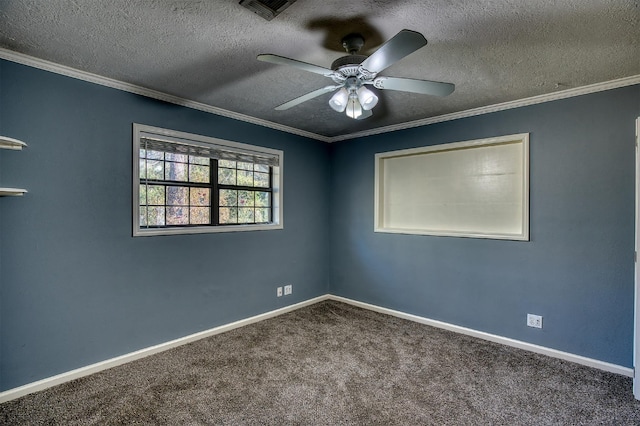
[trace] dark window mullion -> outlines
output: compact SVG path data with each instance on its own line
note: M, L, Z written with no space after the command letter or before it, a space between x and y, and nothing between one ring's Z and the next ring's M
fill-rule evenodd
M145 179L143 184L150 185L175 186L193 187L204 188L211 188L211 185L207 183L187 182L181 181L159 180L149 179Z
M220 190L225 189L236 191L251 191L254 197L252 209L254 220L246 224L257 224L256 213L258 208L256 204L257 191L269 193L269 206L270 222L273 222L273 168L269 167L268 175L269 187L261 187L241 185L218 184L219 167L218 160L209 159L209 183L156 179L149 179L146 173L144 178L139 179L139 183L147 188L147 198L148 196L148 187L154 185L164 187L165 197L165 203L161 205L154 205L148 204L148 197L144 205L139 206L146 208L146 228L164 228L179 227L202 226L202 224L191 224L191 188L201 188L210 190L210 226L220 226ZM189 188L189 196L188 205L169 205L168 187L184 187ZM167 225L168 210L175 207L187 208L188 223ZM150 225L150 208L160 208L164 211L165 225ZM150 160L144 157L145 169L148 173L148 161L159 161L164 163L165 174L169 163L178 163L187 165L187 172L190 176L191 163L186 163L170 161L165 158ZM247 207L235 205L236 215L240 217L240 210ZM245 223L235 223L240 226ZM225 226L234 224L223 224ZM236 176L238 170L236 166Z
M219 189L241 190L260 192L272 192L272 188L259 187L241 186L232 185L224 184L219 184Z
M216 226L219 225L219 192L220 186L218 183L218 159L210 159L210 173L211 191L210 200L211 208L210 212L211 224Z
M270 222L274 222L275 220L273 216L273 193L274 192L270 191L269 203L269 214ZM273 181L273 167L269 165L269 189L271 190L272 189L274 184Z

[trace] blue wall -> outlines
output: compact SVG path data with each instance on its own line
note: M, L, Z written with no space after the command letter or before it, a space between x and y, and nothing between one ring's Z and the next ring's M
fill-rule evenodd
M0 157L1 185L24 187L30 191L24 198L0 198L1 322L0 389L4 390L163 342L328 293L328 157L328 144L209 114L4 61L0 63L0 133L26 141L29 147L20 152L4 151ZM132 126L134 122L284 150L284 230L135 238L131 236ZM276 286L293 283L293 295L276 299Z
M331 290L334 294L478 330L533 343L628 367L632 367L634 270L634 129L636 117L640 116L640 86L634 86L542 104L338 143L331 146ZM373 233L374 153L526 132L530 134L530 242ZM527 312L544 316L544 328L540 330L526 327Z
M0 60L0 134L25 140L30 146L21 152L0 151L0 185L28 188L25 198L0 198L0 391L330 292L334 294L626 366L632 367L634 212L634 120L640 113L640 86L636 86L329 145L312 140L111 89ZM531 242L520 242L373 233L373 155L378 152L523 132L531 132ZM133 122L284 150L284 230L273 231L132 238L131 233L131 139ZM544 330L534 330L525 326L526 312L544 315ZM287 283L294 284L294 295L276 299L274 287Z

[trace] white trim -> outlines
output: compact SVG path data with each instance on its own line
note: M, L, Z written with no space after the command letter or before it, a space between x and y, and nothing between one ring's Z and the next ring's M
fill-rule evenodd
M380 127L360 132L333 137L331 138L330 142L334 142L401 130L465 118L527 106L559 100L638 84L640 84L640 75L636 75L618 79L565 90L516 100L466 110L388 126Z
M328 299L343 302L358 307L385 314L404 319L470 336L497 343L553 357L617 374L629 377L633 377L633 369L610 363L562 351L517 340L471 329L440 321L398 311L354 300L339 296L329 295Z
M365 309L439 328L497 343L518 348L629 377L633 377L633 369L533 344L483 332L382 307L331 294L326 294L305 301L217 327L143 349L63 373L5 391L0 393L0 403L8 402L17 398L83 377L192 342L274 317L327 300L332 300L341 302Z
M0 403L2 403L67 382L136 360L205 338L284 314L328 299L329 295L324 295L301 302L241 320L230 323L163 343L93 364L47 378L12 389L0 393Z
M640 84L640 74L613 80L541 95L490 105L389 126L380 127L360 132L331 137L302 130L194 101L91 73L2 48L0 48L0 58L5 60L108 87L128 92L206 112L277 130L329 143L379 134L480 115L542 103L639 84Z
M640 155L640 116L635 121L635 221L635 239L634 270L634 329L633 362L634 368L633 393L635 398L640 400L640 364L640 269L637 257L640 250Z
M0 48L0 58L13 62L88 82L151 98L209 113L269 128L325 142L330 142L330 138L324 136L265 120L213 106L154 90L80 70L9 50L4 48Z

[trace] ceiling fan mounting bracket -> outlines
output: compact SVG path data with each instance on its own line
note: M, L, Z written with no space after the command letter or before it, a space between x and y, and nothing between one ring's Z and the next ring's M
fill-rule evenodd
M342 45L348 53L354 55L358 53L364 44L364 38L361 34L355 33L351 33L342 38Z

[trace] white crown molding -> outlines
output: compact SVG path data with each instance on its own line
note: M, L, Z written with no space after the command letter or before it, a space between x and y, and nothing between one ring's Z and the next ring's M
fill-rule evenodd
M387 126L331 138L330 142L334 142L396 131L464 118L517 108L594 93L623 87L638 84L640 84L640 75L636 75L618 79L560 91L507 102L462 111L408 122L395 125Z
M220 108L128 83L73 68L6 49L0 47L0 58L13 62L108 87L198 110L312 139L330 143L380 134L485 114L563 99L632 85L640 84L640 75L631 76L618 79L531 97L467 110L368 130L339 136L329 137Z
M239 113L227 110L143 87L80 70L9 50L4 48L0 48L0 58L9 61L88 82L151 98L213 114L281 131L300 136L325 142L330 142L330 138L324 136Z

